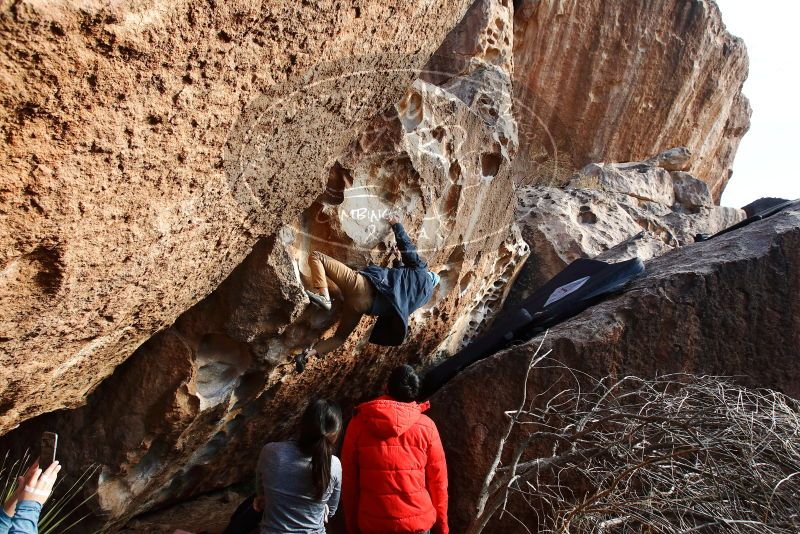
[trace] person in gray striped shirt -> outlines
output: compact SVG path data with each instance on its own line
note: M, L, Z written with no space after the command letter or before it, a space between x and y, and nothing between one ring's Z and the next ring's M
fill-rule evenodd
M298 440L266 443L260 454L256 474L257 496L253 505L257 511L263 511L260 534L324 534L326 520L334 515L338 507L341 489L342 471L340 460L332 454L343 426L341 412L337 404L324 399L311 402L301 418Z

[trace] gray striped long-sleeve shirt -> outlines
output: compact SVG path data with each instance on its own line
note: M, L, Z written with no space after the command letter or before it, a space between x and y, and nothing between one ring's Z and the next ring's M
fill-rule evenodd
M257 467L258 493L265 496L265 506L261 526L261 534L283 534L287 533L308 534L324 534L325 505L329 506L329 516L333 516L338 506L340 496L342 475L341 463L335 455L331 459L331 484L321 500L315 498L311 474L311 458L302 454L295 441L266 443L260 454Z

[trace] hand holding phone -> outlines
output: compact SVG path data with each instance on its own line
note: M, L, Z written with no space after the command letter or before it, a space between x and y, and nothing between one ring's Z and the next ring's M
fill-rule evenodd
M58 438L58 434L51 432L44 432L42 435L40 456L39 463L39 468L44 471L48 469L52 463L56 461L56 454Z
M21 498L21 500L29 500L37 502L43 505L51 493L61 467L57 461L53 461L45 471L38 467L27 479L20 481L24 488Z

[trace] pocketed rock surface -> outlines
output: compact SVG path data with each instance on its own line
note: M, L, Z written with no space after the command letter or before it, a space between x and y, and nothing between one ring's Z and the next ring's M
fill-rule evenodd
M543 350L553 349L551 365L533 369L527 388L527 399L534 399L554 384L562 372L554 367L558 362L593 377L637 375L646 378L668 373L682 372L726 376L745 386L773 388L795 398L800 397L800 271L800 205L792 209L709 241L693 244L647 262L645 273L631 284L623 295L604 301L552 329L544 342ZM432 399L432 416L440 429L447 454L450 479L450 518L452 531L462 533L475 512L479 490L507 423L504 411L517 409L525 389L524 379L527 366L542 338L535 338L523 345L504 350L462 372ZM509 511L532 528L537 521L516 496L511 498ZM492 522L489 532L527 532L510 518ZM476 395L475 391L488 391L492 395Z
M542 278L575 255L662 254L700 228L729 223L740 215L713 207L725 183L737 142L746 129L750 110L739 92L746 68L743 44L724 33L715 5L702 1L644 7L640 18L611 5L601 13L599 3L466 0L319 2L56 2L21 0L0 7L0 155L0 447L18 455L46 429L59 432L59 454L70 482L90 463L99 467L85 490L93 528L144 530L223 523L214 500L246 485L263 442L289 438L309 398L327 396L349 407L380 393L389 370L401 362L423 366L462 347L490 324L512 287L533 242ZM366 317L343 347L296 373L291 359L302 349L335 333L341 302L329 314L309 305L303 285L308 253L318 249L356 268L388 261L392 238L382 216L395 209L441 282L430 302L411 317L409 337L401 347L383 348L366 343L373 320ZM519 212L518 201L545 215L547 194L517 187L538 162L542 138L530 124L547 125L560 152L565 144L575 169L594 161L639 161L660 184L657 198L624 181L627 170L606 162L554 194L571 228L591 230L565 239L542 230L539 242L529 238L535 225ZM633 224L616 223L611 238L598 232L620 207L629 207ZM488 389L473 387L473 403ZM450 472L470 472L456 461Z
M694 242L698 234L712 235L743 220L746 216L742 209L714 206L707 184L686 172L666 170L675 167L675 160L660 155L642 162L589 164L578 172L565 187L523 186L518 189L516 219L532 252L515 284L509 304L518 303L577 258L596 258L604 261L617 262L637 256L644 261ZM681 160L688 164L688 157Z
M411 4L400 0L351 3L327 1L310 3L230 1L198 4L193 2L5 2L0 13L0 54L2 149L0 228L2 400L1 433L37 414L76 406L142 343L216 288L247 255L260 238L274 234L280 226L297 218L324 189L330 165L361 129L363 122L397 102L470 4L467 0L437 0Z
M514 194L509 162L517 147L515 124L510 112L510 75L498 67L486 64L439 87L418 79L394 105L365 121L359 134L339 153L326 178L325 187L305 210L272 236L259 239L242 263L210 294L137 349L88 397L86 406L34 418L4 440L16 447L47 427L59 430L61 459L71 465L101 464L100 476L91 483L97 494L91 505L106 524L117 528L132 516L251 479L255 460L265 441L291 438L298 418L310 398L324 395L348 406L381 392L387 373L400 362L426 363L433 354L453 352L490 322L529 251L513 224ZM313 250L322 251L357 269L373 262L387 265L393 237L384 217L391 210L398 212L421 254L442 279L430 302L411 316L409 335L402 347L385 348L366 343L374 319L365 318L341 350L310 360L303 374L296 373L292 356L335 331L342 303L334 291L334 311L325 312L308 303L301 280L309 274L306 259Z

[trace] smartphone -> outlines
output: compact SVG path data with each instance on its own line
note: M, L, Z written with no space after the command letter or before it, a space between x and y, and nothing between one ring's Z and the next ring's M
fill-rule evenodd
M58 434L51 432L44 432L41 441L41 450L39 464L40 469L45 470L55 461L56 457L57 444L58 440Z

